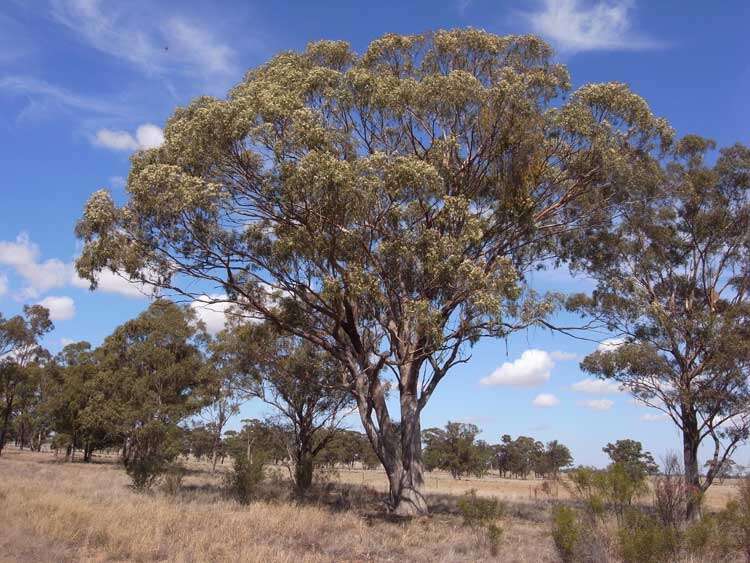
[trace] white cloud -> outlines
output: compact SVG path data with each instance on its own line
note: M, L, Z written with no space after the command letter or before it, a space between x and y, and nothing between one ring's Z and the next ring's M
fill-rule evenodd
M204 294L190 304L190 308L195 312L198 318L203 321L209 334L214 335L224 329L226 324L226 312L232 304L220 301L226 299L226 295L214 294L209 295Z
M103 270L97 274L97 291L108 293L113 293L129 297L140 298L153 296L154 292L152 287L140 282L131 282L127 276L123 274L114 273L109 270ZM86 289L90 288L90 282L81 278L73 271L70 280L73 286Z
M113 150L122 151L134 151L155 148L161 145L164 141L164 136L162 130L158 126L148 123L138 126L134 135L126 131L120 130L101 129L97 131L93 141L95 145Z
M592 400L584 401L580 404L590 409L598 411L606 411L611 409L614 404L613 400L605 399L594 399Z
M0 273L0 296L5 295L3 294L7 293L8 287L8 277L5 275Z
M659 42L632 32L631 12L634 4L633 0L601 0L592 2L581 0L543 0L538 11L525 14L531 25L533 31L548 39L562 51L570 53L599 50L640 50L656 48L660 46Z
M588 394L597 395L603 395L616 394L621 392L620 386L617 382L597 379L587 378L571 385L571 388L575 391Z
M52 15L55 20L77 34L83 42L95 49L136 66L149 74L154 74L177 71L192 75L213 75L235 73L235 51L204 27L180 17L165 18L162 14L147 14L142 7L129 10L127 3L111 4L112 8L104 10L103 2L96 0L52 0Z
M565 361L574 360L578 358L577 354L568 352L560 351L552 351L550 354L551 358L556 361Z
M10 266L23 278L28 285L21 291L22 297L36 297L42 293L51 289L66 285L68 268L65 263L57 259L49 259L42 262L39 261L40 253L39 246L30 241L28 234L22 233L17 236L16 241L0 241L0 265Z
M668 415L665 413L646 413L641 416L641 421L652 422L661 421L667 419Z
M64 296L48 296L40 301L38 304L43 306L49 310L50 316L50 320L55 321L71 320L75 315L75 305L72 298Z
M543 393L536 396L532 402L532 405L536 407L546 408L551 407L558 405L560 401L554 394Z
M76 340L68 338L63 337L60 339L60 343L63 348L68 345L72 344L76 342Z
M523 352L520 358L511 363L506 362L480 381L481 385L503 385L527 387L539 386L549 380L551 368L555 365L548 352L536 349L530 349Z
M614 338L606 339L600 342L597 348L597 351L604 352L609 352L613 351L625 343L625 339L621 337L616 337Z

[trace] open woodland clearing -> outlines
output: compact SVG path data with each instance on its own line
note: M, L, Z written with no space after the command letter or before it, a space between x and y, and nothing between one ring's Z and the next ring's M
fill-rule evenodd
M387 489L387 481L380 471L339 470L332 479L336 484L301 506L269 492L268 498L243 506L222 496L222 466L213 476L207 463L191 462L180 493L170 497L157 487L150 495L133 492L122 468L102 455L91 463L65 463L51 453L32 453L9 449L0 460L0 518L3 523L0 561L100 561L104 560L173 561L392 561L407 559L414 561L559 561L550 533L550 500L533 500L533 488L543 481L492 478L456 480L436 472L426 479L433 516L406 521L391 520L386 514L381 501ZM502 519L503 538L497 558L491 556L482 531L464 526L455 505L459 495L472 488L480 495L497 497L506 504L506 514ZM733 484L716 485L708 492L707 508L719 510L734 493ZM270 479L269 487L288 488L285 484ZM568 498L563 486L559 486L559 498Z

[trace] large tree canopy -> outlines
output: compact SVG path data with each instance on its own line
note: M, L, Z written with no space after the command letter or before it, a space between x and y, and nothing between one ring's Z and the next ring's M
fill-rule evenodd
M609 196L613 178L633 175L640 166L650 166L648 152L669 142L671 131L664 121L653 116L645 102L621 84L591 84L571 93L567 69L551 62L552 50L534 36L498 36L476 30L455 30L408 36L386 35L372 42L363 55L356 55L345 42L325 41L311 44L303 53L285 52L252 71L223 99L203 97L176 111L165 127L165 145L135 154L128 182L129 202L118 208L106 190L94 193L76 230L85 244L76 269L95 286L97 273L105 268L193 297L220 290L220 298L266 319L329 351L346 366L345 384L355 396L364 428L389 476L393 504L400 513L424 512L419 415L439 382L464 355L465 346L484 336L499 336L542 319L553 307L553 299L535 299L523 286L523 273L553 252L555 236L607 208L596 203ZM393 420L385 400L392 374L400 399L400 420Z

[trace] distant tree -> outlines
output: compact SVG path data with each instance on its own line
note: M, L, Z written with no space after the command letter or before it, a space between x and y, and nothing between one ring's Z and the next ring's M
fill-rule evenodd
M560 443L556 439L547 443L545 450L540 458L542 461L537 473L547 475L557 476L560 470L573 464L573 457L568 447Z
M750 148L740 145L722 149L714 165L706 164L706 155L715 147L714 142L690 135L679 142L662 173L657 169L636 183L622 183L621 190L630 194L627 204L620 206L616 221L604 223L573 244L574 268L584 268L598 283L593 295L573 298L569 304L621 336L624 344L595 352L584 359L581 367L591 373L616 380L640 401L667 414L681 432L686 485L694 491L687 512L688 520L697 516L700 496L708 489L724 463L748 436L750 428L750 353L750 197ZM711 463L704 479L700 476L697 451L706 438L713 443Z
M90 462L93 451L106 443L106 432L94 424L90 424L91 420L84 414L88 410L93 410L102 406L94 402L96 377L99 369L94 352L88 342L77 342L66 345L56 357L48 369L56 385L54 392L48 400L55 432L57 436L56 445L66 447L66 458L73 457L77 448L83 450L83 459Z
M630 439L617 440L615 443L609 443L601 450L609 456L613 463L617 463L622 465L629 470L632 475L652 475L657 473L659 469L650 452L643 450L641 442Z
M294 466L293 478L297 492L303 496L312 484L315 462L318 455L339 430L345 416L351 412L353 400L349 391L343 384L345 378L343 366L330 354L306 341L294 336L282 333L267 324L248 324L235 327L241 344L244 373L255 383L250 392L275 409L281 432L280 436L288 437L289 456Z
M365 435L356 431L344 429L335 434L322 450L319 457L322 464L332 467L339 465L345 465L351 467L358 463L364 468L371 469L377 466L379 462L375 454L369 441Z
M567 69L552 61L552 48L534 36L498 36L478 30L454 30L407 36L389 34L377 39L359 56L345 42L325 41L310 44L303 53L284 52L253 71L224 98L202 97L177 110L166 126L164 145L135 154L128 180L128 202L119 208L105 190L92 195L76 231L85 244L77 263L78 273L96 285L97 273L107 268L195 299L208 284L222 286L222 299L269 320L333 354L347 370L349 389L357 403L361 422L389 478L391 507L401 515L425 514L420 415L438 385L481 337L500 337L543 321L555 307L555 296L538 299L523 283L525 273L551 256L557 236L608 210L603 204L614 178L639 170L652 150L672 135L667 123L654 117L645 102L621 84L588 84L571 93ZM390 387L398 396L399 416L393 417L385 394ZM282 297L283 307L271 307L269 297Z
M237 331L225 329L212 339L208 347L208 363L209 371L206 384L203 388L204 398L206 405L201 412L201 417L208 423L202 428L212 434L210 457L214 472L221 447L221 438L227 424L232 417L238 414L241 406L248 398L248 392L256 381L243 369L241 348L244 343L238 338Z
M2 453L12 418L18 407L17 400L19 394L24 391L24 386L29 384L32 367L48 357L48 353L39 344L40 338L52 329L53 325L49 318L49 311L40 305L24 306L24 314L5 319L0 313L0 456Z
M484 451L475 441L476 436L481 432L475 424L452 422L448 421L444 429L432 428L423 431L424 453L425 468L429 471L438 469L449 472L454 479L459 479L463 476L470 475L481 476L486 470L487 459L483 456Z
M178 425L197 413L204 406L202 389L210 376L202 351L205 347L207 336L190 309L165 300L157 300L136 318L125 323L108 336L97 352L99 368L95 385L104 400L90 409L108 411L106 415L122 438L124 445L123 458L126 468L139 486L138 479L149 478L158 473L181 452L182 433Z
M507 472L516 477L525 478L533 471L535 467L539 467L539 461L544 453L544 444L530 437L524 436L520 436L514 440L508 435L503 435L499 446L498 455L500 459L501 472Z

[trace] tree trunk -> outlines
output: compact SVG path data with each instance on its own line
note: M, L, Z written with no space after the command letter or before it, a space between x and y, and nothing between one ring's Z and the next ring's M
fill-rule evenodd
M6 402L5 412L3 417L3 421L2 428L0 428L0 456L4 447L7 433L7 429L9 425L10 414L12 407L13 397L10 393L9 398Z
M308 447L298 451L297 459L295 465L295 471L294 476L297 493L300 497L304 496L311 486L313 477L314 470L313 457Z
M401 457L398 470L389 479L391 486L391 496L394 501L394 513L401 516L411 516L424 515L428 513L428 508L424 494L424 467L422 459L420 413L416 395L410 392L401 392Z
M697 520L700 516L701 500L701 489L700 474L698 464L698 458L699 436L697 420L694 414L686 408L683 408L683 454L684 476L687 493L686 508L686 520L691 521Z

